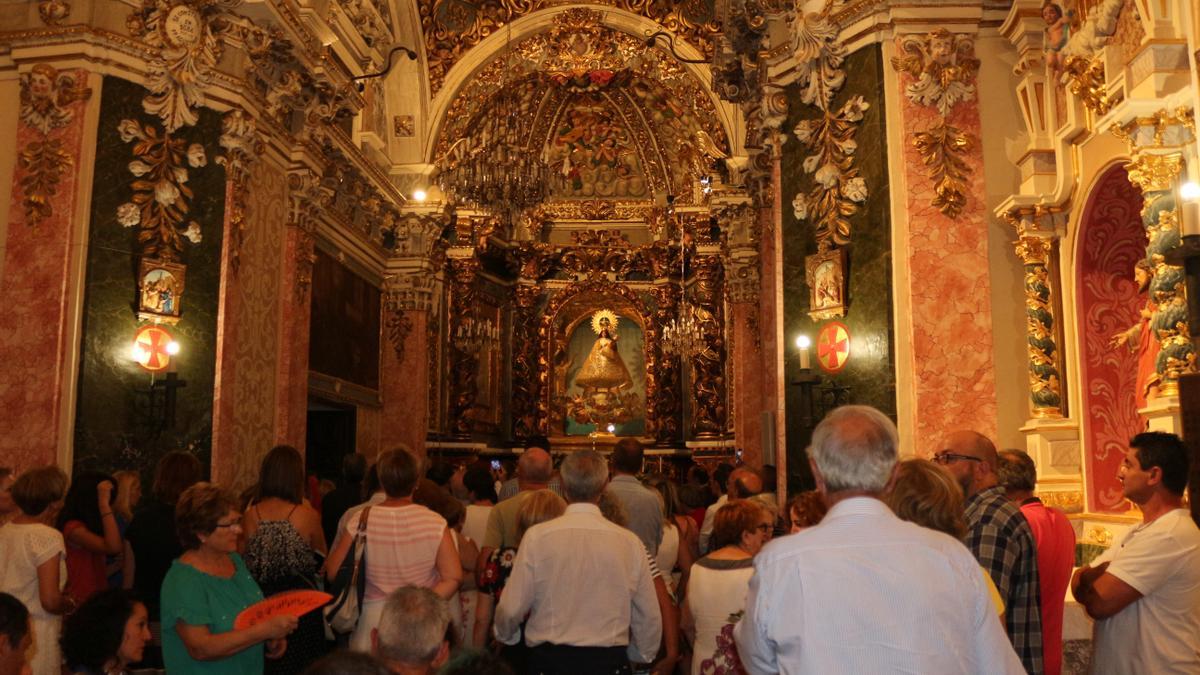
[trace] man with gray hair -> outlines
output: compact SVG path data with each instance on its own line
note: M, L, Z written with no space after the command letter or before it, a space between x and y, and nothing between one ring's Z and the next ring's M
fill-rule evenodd
M1006 498L1020 509L1027 522L1035 541L1038 576L1043 647L1044 675L1060 675L1062 668L1062 628L1066 591L1069 585L1074 564L1076 539L1073 527L1063 511L1045 505L1034 493L1037 480L1036 463L1026 452L1015 449L1007 449L998 452L997 472L999 485L1004 488Z
M512 645L521 639L521 623L525 622L524 637L530 651L528 672L549 675L609 675L631 672L630 662L649 663L656 657L662 633L662 621L646 550L637 535L604 519L597 504L609 478L605 458L593 451L578 451L567 457L561 468L564 494L569 504L564 515L531 527L523 536L510 576L496 609L494 631L499 642Z
M377 627L372 630L372 653L395 675L427 675L434 672L446 662L449 656L450 647L447 637L452 615L448 603L430 589L407 586L396 589L387 598Z
M1022 667L999 622L978 564L963 544L950 536L898 519L879 498L894 480L897 463L897 433L894 423L877 410L864 406L845 406L832 411L813 432L810 463L817 486L830 508L821 523L794 535L774 540L757 555L744 615L734 632L742 663L750 674L862 672L958 673L1024 673Z

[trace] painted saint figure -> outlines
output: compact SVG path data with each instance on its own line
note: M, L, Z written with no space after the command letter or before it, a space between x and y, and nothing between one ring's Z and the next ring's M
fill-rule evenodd
M605 392L615 397L621 390L632 386L633 382L629 372L618 351L616 328L617 317L608 310L603 310L593 315L592 326L598 336L575 380L576 385L582 388L584 397L589 399L595 392Z

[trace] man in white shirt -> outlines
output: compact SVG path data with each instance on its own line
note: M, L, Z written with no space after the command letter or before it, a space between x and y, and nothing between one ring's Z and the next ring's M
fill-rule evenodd
M844 406L833 411L814 429L810 461L816 483L831 509L819 525L771 542L757 555L744 615L734 632L742 663L751 675L774 673L1025 673L992 606L978 563L962 543L949 536L898 519L879 498L894 477L897 463L897 434L894 424L878 410L863 406Z
M1200 673L1200 530L1182 505L1182 496L1189 477L1190 451L1177 435L1151 431L1134 436L1119 471L1124 496L1141 508L1144 522L1131 530L1122 541L1073 574L1072 593L1094 620L1092 674L1129 674L1140 673L1169 674Z
M525 622L524 640L530 648L529 672L551 675L607 675L630 672L630 662L652 663L660 645L662 620L645 548L635 534L604 519L597 505L609 477L605 459L594 451L576 451L564 461L561 469L564 492L569 505L564 516L533 526L524 534L509 579L496 609L494 631L499 642L512 645L521 639L521 622Z

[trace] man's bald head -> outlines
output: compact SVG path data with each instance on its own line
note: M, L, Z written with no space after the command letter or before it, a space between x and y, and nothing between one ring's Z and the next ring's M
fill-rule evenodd
M935 455L935 460L944 465L957 480L968 498L981 491L997 485L998 481L997 468L999 464L997 450L991 440L975 431L961 430L952 433L947 437L942 450Z
M541 484L548 483L552 475L553 469L552 458L546 450L535 447L527 450L521 455L518 461L518 477L522 482Z
M762 477L755 471L747 467L740 467L731 474L729 479L727 493L730 499L744 499L761 493L763 489Z
M995 446L990 439L977 432L969 430L961 430L952 433L948 436L945 447L952 452L974 457L986 463L994 469L998 464L998 454Z

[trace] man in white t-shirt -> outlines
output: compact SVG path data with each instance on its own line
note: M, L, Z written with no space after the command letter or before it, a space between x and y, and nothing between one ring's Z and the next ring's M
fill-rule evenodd
M1200 673L1200 531L1181 502L1189 475L1190 453L1177 435L1149 431L1133 437L1119 473L1125 497L1141 508L1144 522L1130 531L1121 542L1075 573L1072 579L1072 593L1095 621L1092 674L1152 673L1156 675Z

